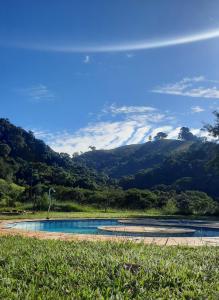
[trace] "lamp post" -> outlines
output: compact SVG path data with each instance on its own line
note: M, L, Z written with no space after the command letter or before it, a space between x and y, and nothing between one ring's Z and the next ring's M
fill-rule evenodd
M49 219L49 213L51 208L52 200L51 194L52 192L55 193L55 189L54 188L50 188L49 191L48 195L49 197L49 205L47 213L47 219Z

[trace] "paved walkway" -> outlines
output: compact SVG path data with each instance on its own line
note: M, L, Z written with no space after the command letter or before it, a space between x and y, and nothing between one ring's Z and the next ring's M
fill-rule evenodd
M39 219L35 220L31 219L32 220L24 219L25 220L20 220L0 221L0 236L13 236L18 235L28 237L43 239L49 239L71 241L76 241L78 240L83 241L87 240L92 241L131 241L141 243L158 245L165 246L181 245L186 246L202 246L206 245L211 246L219 246L219 237L202 237L204 238L196 237L171 237L167 238L165 237L159 238L161 237L125 237L101 235L77 234L55 233L48 232L20 230L8 227L7 226L8 224L16 222L29 221L39 221Z

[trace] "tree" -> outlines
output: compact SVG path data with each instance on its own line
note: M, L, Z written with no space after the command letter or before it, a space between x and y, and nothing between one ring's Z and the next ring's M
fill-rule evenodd
M95 151L96 149L96 147L94 146L90 146L88 147L91 151Z
M218 139L219 139L219 113L218 111L214 111L213 114L214 114L216 118L214 126L209 124L205 125L203 129L208 131L210 135ZM211 162L212 167L213 165L219 172L219 149L218 145L217 145L214 157Z
M219 113L218 111L214 111L213 114L215 115L216 119L215 124L213 125L208 124L204 126L204 130L207 130L211 136L212 136L219 139Z
M127 208L138 209L144 209L154 207L156 207L157 203L157 196L152 192L148 190L141 190L133 188L128 190L127 191L125 195L124 204Z
M148 140L150 143L152 141L152 137L153 136L149 135Z
M75 152L72 154L72 158L75 158L79 156L79 152Z
M216 212L217 208L217 203L209 196L206 193L198 191L187 191L181 193L176 196L177 204L178 207L181 213L188 214L196 214L200 215L213 214Z
M10 206L11 207L15 206L16 201L20 199L21 199L23 192L24 194L25 189L24 187L17 185L13 183L10 183L2 179L0 179L0 206L3 206L2 204L3 202L4 206Z
M163 208L163 212L164 210L165 214L173 215L177 213L178 211L177 203L175 199L173 198L169 198L171 199L168 199L164 207Z
M189 199L189 203L188 208L189 212L193 214L199 214L203 215L208 214L214 214L217 208L217 203L213 201L213 199L206 194L206 193L198 191L187 191L186 194L187 195Z
M1 143L0 146L0 156L7 157L8 157L9 153L10 155L11 149L7 144Z
M178 139L186 141L196 141L197 139L197 137L191 133L190 129L187 127L181 127L180 131L178 135Z
M158 132L156 136L154 138L155 141L162 140L166 138L167 138L168 135L166 133L162 132Z

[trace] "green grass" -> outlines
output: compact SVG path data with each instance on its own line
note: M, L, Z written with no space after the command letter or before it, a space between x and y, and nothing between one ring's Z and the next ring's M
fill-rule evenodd
M137 217L156 216L160 216L163 214L158 210L149 210L145 211L141 210L129 210L111 209L107 209L106 213L105 210L101 209L94 208L87 206L82 206L78 207L78 205L75 210L77 211L58 211L60 212L55 211L51 211L49 215L50 218L116 218ZM23 219L28 218L32 219L37 218L46 218L47 216L47 212L45 211L38 211L38 212L19 215L4 215L0 213L0 220L13 219Z
M23 299L98 299L219 299L219 248L213 247L199 247L195 248L179 247L163 247L148 245L127 243L99 242L84 242L44 241L19 237L0 237L0 299ZM135 264L132 269L127 268L127 264Z
M49 215L50 218L60 218L64 219L73 218L139 218L143 217L170 218L176 218L180 219L183 218L194 219L198 219L219 220L219 216L212 216L184 215L169 215L166 211L162 209L154 208L143 210L136 210L118 209L108 208L106 212L103 208L98 208L94 206L90 205L84 205L71 201L56 201L53 206ZM22 204L14 208L9 207L7 208L0 208L0 221L10 219L31 219L38 218L43 219L47 218L47 213L46 209L43 211L38 211L31 213L33 210L33 204L31 203ZM23 211L30 212L20 215L6 215L1 213L5 211L11 211L12 210Z
M211 216L183 215L167 215L158 210L148 210L144 211L136 210L124 210L108 209L106 213L105 211L100 209L94 210L88 210L72 212L55 212L51 211L49 215L50 218L70 219L71 218L141 218L145 217L150 218L161 218L186 219L184 218L191 219L218 220L218 216ZM31 213L19 215L4 215L0 213L0 220L28 219L47 219L47 211L38 211L33 214Z

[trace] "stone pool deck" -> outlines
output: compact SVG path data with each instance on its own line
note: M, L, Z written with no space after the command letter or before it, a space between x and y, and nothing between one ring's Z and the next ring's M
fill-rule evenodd
M196 231L193 229L189 229L172 227L168 227L148 226L142 226L138 225L140 226L102 226L98 227L99 230L105 231L123 233L147 233L166 234L178 234L193 233Z
M12 223L18 222L31 221L40 221L43 219L23 219L21 220L14 220L0 221L0 236L17 236L17 235L25 237L37 238L47 240L53 239L53 240L76 241L115 241L119 242L132 241L132 242L149 244L164 246L174 246L178 245L185 246L219 246L219 237L202 237L204 238L196 237L129 237L113 236L101 235L77 234L57 233L37 231L29 231L16 229L8 227L7 226ZM215 221L215 227L211 222L212 228L219 228L219 223ZM53 220L58 220L56 219L50 219Z

